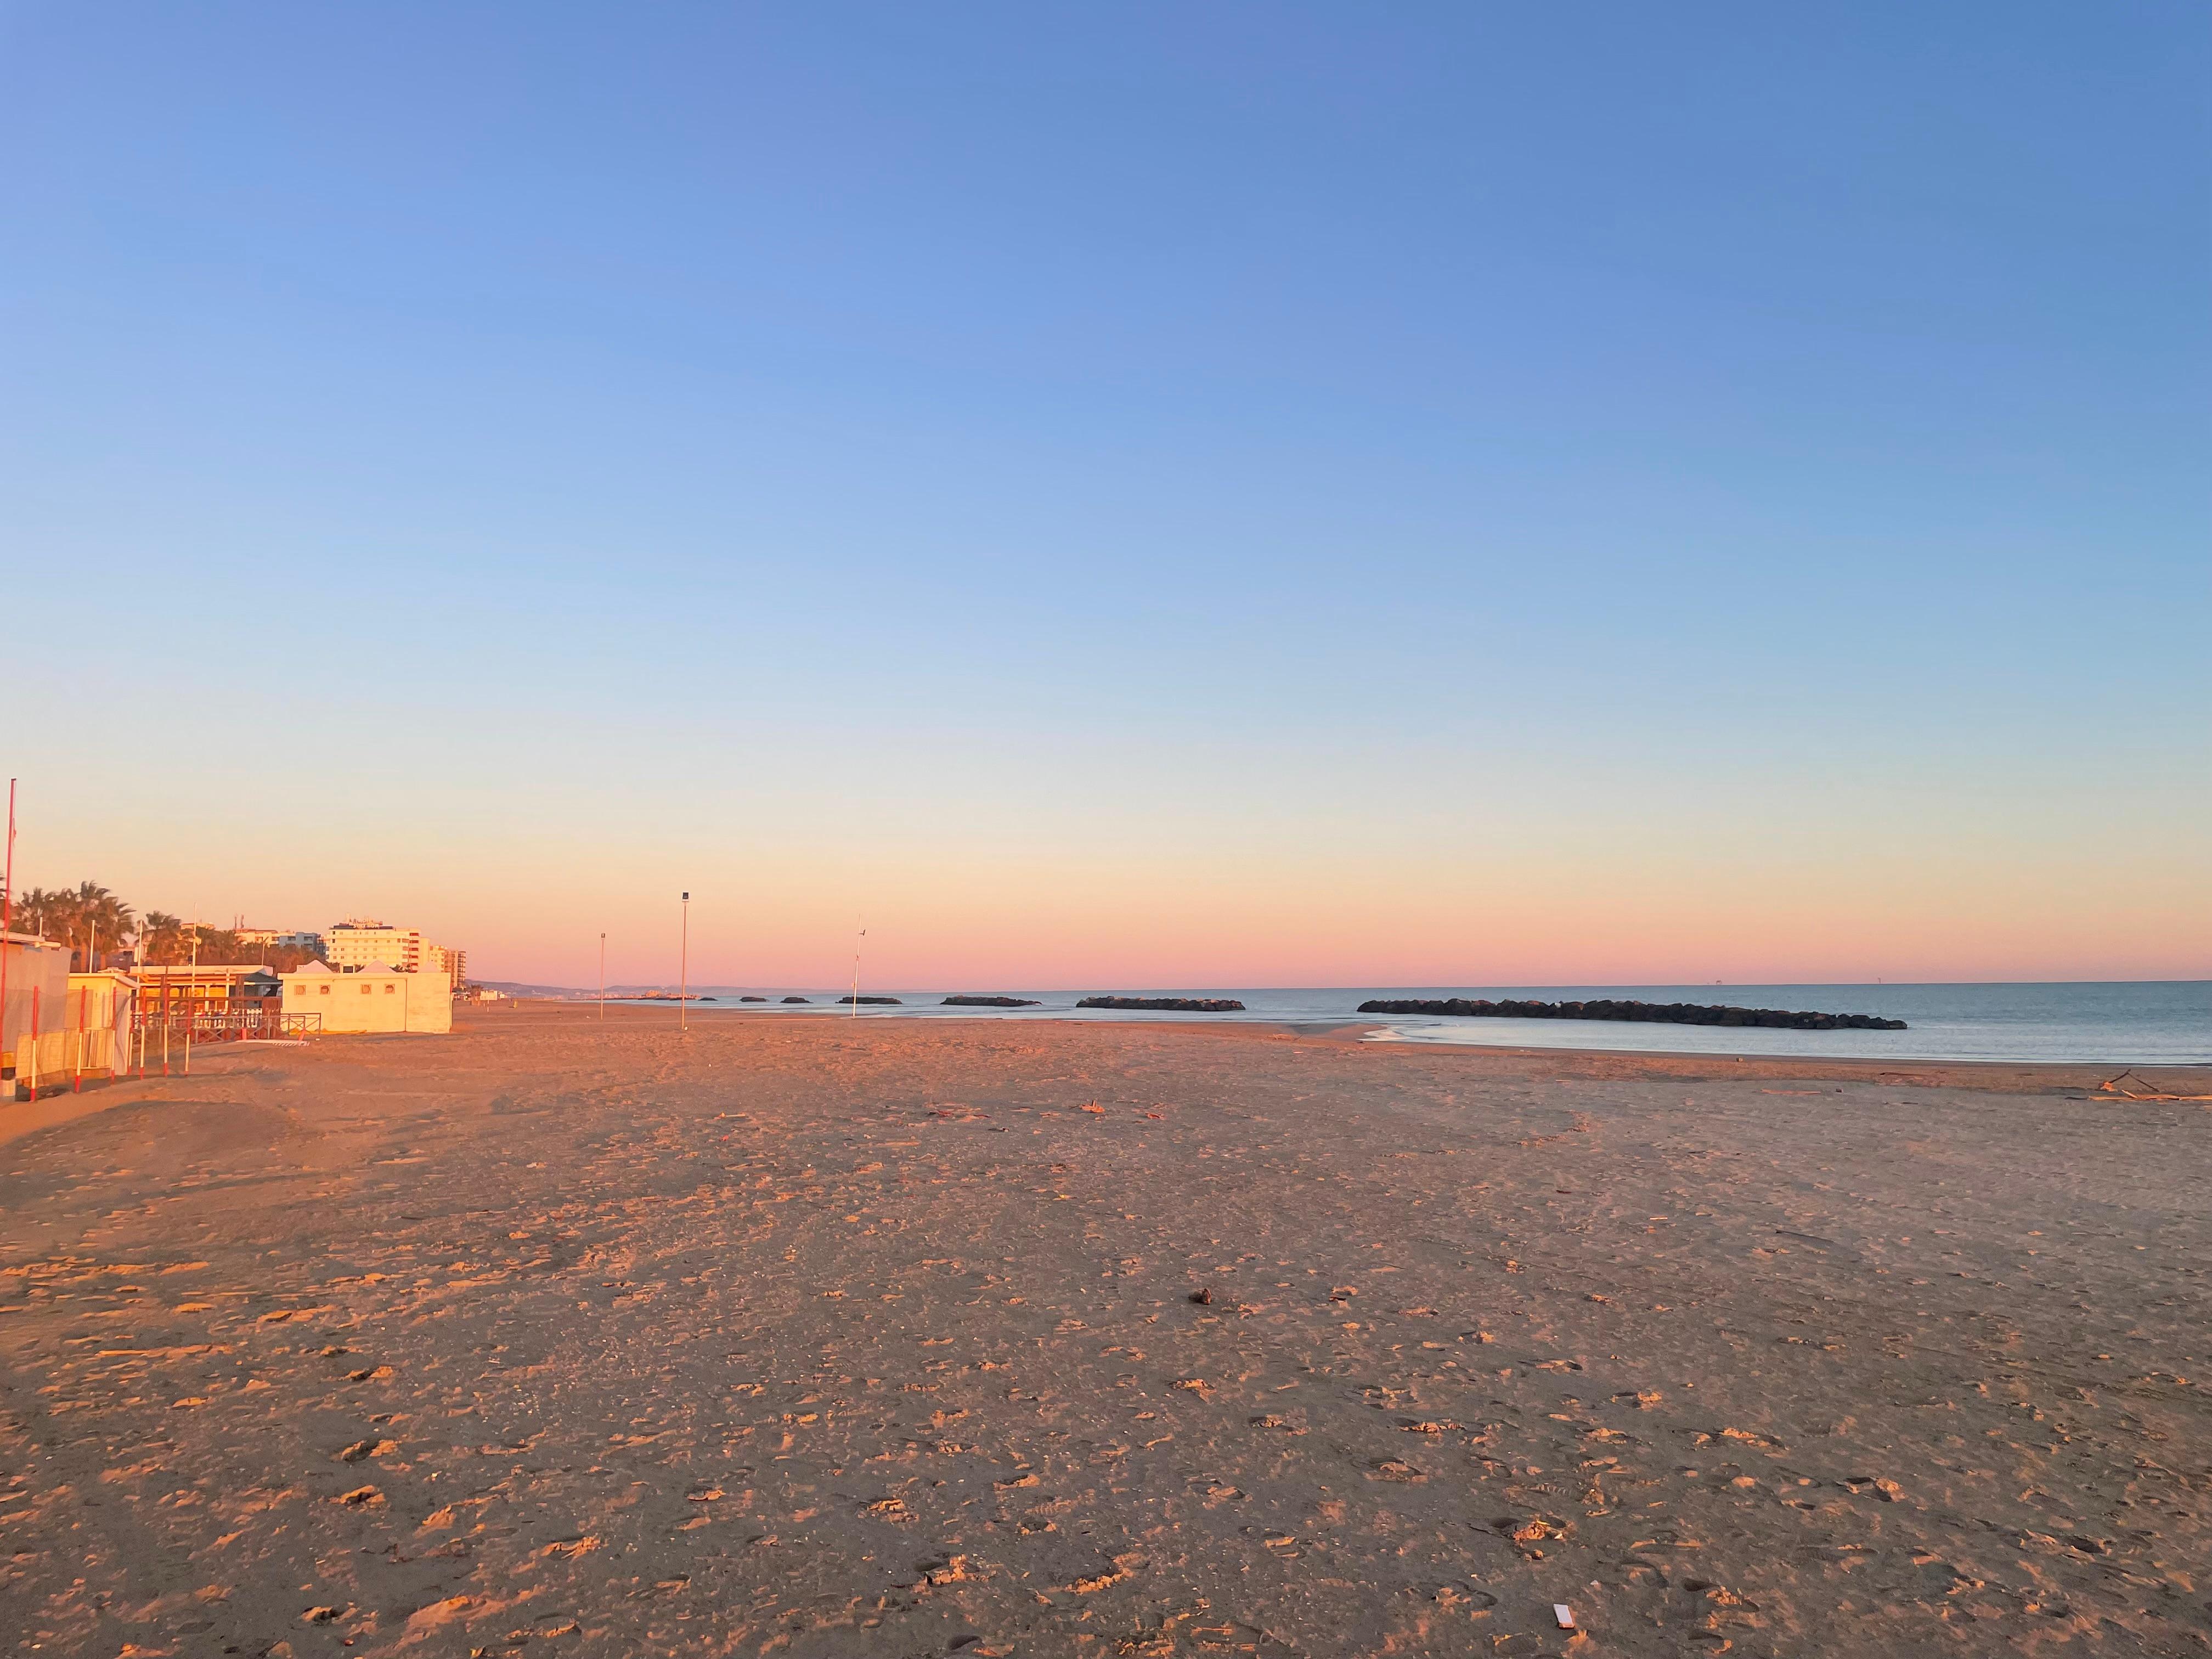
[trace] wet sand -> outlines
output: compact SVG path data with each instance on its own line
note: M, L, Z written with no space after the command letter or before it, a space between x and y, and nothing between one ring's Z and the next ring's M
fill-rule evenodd
M465 1016L454 1036L204 1052L195 1078L118 1087L46 1122L1 1107L0 1259L0 1644L56 1655L1163 1655L2203 1654L2212 1650L2212 1109L2089 1097L2095 1070L1771 1061L1416 1047L1243 1027L742 1018L540 1005Z

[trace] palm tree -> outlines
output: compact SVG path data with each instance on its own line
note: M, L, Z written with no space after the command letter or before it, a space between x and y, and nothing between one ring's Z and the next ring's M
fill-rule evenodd
M75 896L66 890L53 890L34 886L21 892L14 901L15 925L17 931L45 937L66 937L68 927L72 919L70 908Z
M73 951L82 949L86 969L94 967L94 952L100 940L106 940L110 949L118 948L128 938L134 917L131 908L105 886L88 881L81 883L71 897L74 910L73 925L67 936Z
M189 949L185 923L176 915L149 909L141 921L138 936L143 960L151 963L175 963L183 961Z

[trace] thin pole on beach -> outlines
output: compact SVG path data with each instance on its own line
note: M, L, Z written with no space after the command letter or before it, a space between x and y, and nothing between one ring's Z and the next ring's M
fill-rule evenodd
M187 1000L185 1005L186 1020L182 1071L184 1075L190 1076L193 1031L197 1011L195 1001L198 994L197 970L198 941L198 924L196 921L191 926L191 974L186 983Z
M851 1017L857 1018L859 1005L859 990L860 963L860 941L865 939L866 932L864 927L857 929L850 1012Z
M8 1001L8 968L10 952L7 939L12 930L13 849L15 835L15 802L17 779L9 779L4 867L4 875L0 875L0 1048L5 1048L4 1030ZM13 1049L7 1051L12 1058Z
M603 1022L605 1018L605 949L606 933L603 931L599 936L599 1018Z
M682 937L679 979L679 1030L688 1029L688 911L689 894L687 890L682 893Z

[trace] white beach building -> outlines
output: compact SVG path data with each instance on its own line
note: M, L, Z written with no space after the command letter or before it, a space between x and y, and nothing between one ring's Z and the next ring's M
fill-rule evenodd
M444 1033L452 1030L453 986L442 971L401 971L376 962L353 972L341 972L321 962L310 962L299 970L283 975L283 1012L287 1015L318 1015L322 1033Z

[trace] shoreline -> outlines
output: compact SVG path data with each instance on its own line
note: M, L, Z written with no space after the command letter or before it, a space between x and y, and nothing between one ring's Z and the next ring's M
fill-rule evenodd
M1363 1052L1512 1056L1529 1060L1553 1057L1577 1061L1650 1063L1656 1075L1705 1075L1677 1067L1790 1067L1786 1072L1722 1072L1713 1075L1782 1075L1838 1081L1875 1081L1908 1078L1918 1086L1943 1086L1942 1079L1917 1074L1957 1071L1967 1077L2045 1079L2055 1089L2084 1089L2089 1100L2123 1101L2123 1096L2095 1094L2095 1085L2122 1072L2148 1071L2184 1079L2177 1093L2212 1092L2212 1062L2178 1065L2155 1061L2128 1062L1914 1058L1896 1060L1850 1056L1729 1054L1714 1051L1570 1047L1565 1045L1433 1042L1375 1035L1392 1029L1371 1017L1320 1020L1225 1019L1198 1014L1179 1018L1081 1019L1055 1012L1012 1018L979 1013L933 1014L909 1022L896 1015L860 1016L860 1022L1015 1030L1049 1027L1080 1030L1203 1031L1229 1038L1273 1037L1338 1043ZM776 1012L778 1024L856 1024L854 1017L823 1008ZM516 1006L548 1010L597 1007L551 999L514 999ZM644 1005L632 1005L632 1012L659 1012Z
M1982 994L2041 991L2045 982L1900 988L1744 987L1745 995L1800 998L1852 989L1971 993L1965 1000L1883 1005L1881 1015L1903 1018L1908 1030L1868 1031L1647 1021L1376 1016L1359 1013L1350 1002L1375 994L1364 988L1225 991L1247 999L1249 1012L1224 1017L1231 1023L1307 1028L1373 1021L1376 1042L1431 1046L1850 1061L1862 1060L1891 1065L1969 1064L2169 1068L2196 1071L2212 1068L2212 980L2081 983L2082 1000L2063 1006ZM903 1007L863 1009L866 1018L933 1020L962 1017L961 1012L940 1006L934 993L916 993ZM833 1000L805 1008L712 1003L702 1013L852 1016ZM1071 1003L984 1017L1035 1021L1092 1018ZM2152 1002L2100 1000L2098 992L2118 988L2151 987L2159 994ZM1713 994L1711 988L1615 988L1638 998ZM1511 996L1532 989L1586 1000L1600 994L1592 988L1516 988ZM566 996L537 1000L550 1006L573 1002ZM1169 1018L1206 1019L1196 1012Z

